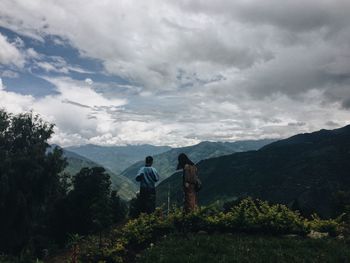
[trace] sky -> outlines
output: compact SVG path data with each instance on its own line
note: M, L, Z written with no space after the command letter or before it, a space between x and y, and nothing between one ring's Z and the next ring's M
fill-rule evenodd
M214 141L231 141L268 138L284 138L295 134L325 129L333 129L350 124L350 0L215 0L154 0L148 1L126 0L0 0L0 107L14 114L30 111L40 114L44 120L55 123L55 133L50 142L65 146L88 144L111 145L144 144L179 146L191 145L205 140Z

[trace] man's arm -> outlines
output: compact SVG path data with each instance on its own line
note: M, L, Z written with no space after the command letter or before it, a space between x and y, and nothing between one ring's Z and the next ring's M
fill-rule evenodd
M159 177L160 178L158 173L156 169L154 167L153 170L155 178L155 182L159 181Z
M143 167L141 168L140 169L137 174L136 179L137 182L139 182L143 179L142 178L144 175Z

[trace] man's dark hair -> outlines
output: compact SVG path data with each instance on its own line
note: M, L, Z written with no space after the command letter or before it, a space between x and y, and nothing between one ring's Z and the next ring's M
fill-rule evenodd
M152 164L153 162L153 157L151 156L147 156L145 159L146 166L148 164Z

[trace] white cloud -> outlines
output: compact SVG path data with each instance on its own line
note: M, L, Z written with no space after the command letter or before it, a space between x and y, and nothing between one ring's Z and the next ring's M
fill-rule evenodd
M0 79L0 108L4 108L8 111L14 113L19 113L30 110L32 105L33 105L34 99L32 96L28 95L21 95L14 92L12 92L6 91L6 88L1 78Z
M58 92L60 92L60 99L63 101L70 101L93 108L100 107L118 107L123 105L127 103L126 99L121 99L105 98L103 95L99 94L90 87L90 85L85 82L75 81L69 78L47 78L45 79L52 83L56 86Z
M92 85L93 84L93 80L90 78L86 78L85 81L85 83L89 84L87 85Z
M13 92L7 91L0 78L0 99L1 97L0 107L3 107L10 112L17 113L32 110L42 115L44 119L57 125L57 133L54 138L57 143L57 138L63 138L61 133L72 135L74 139L80 139L76 143L83 140L87 141L96 135L114 128L109 125L114 122L109 115L108 110L116 109L128 102L124 99L108 99L97 93L89 86L84 83L65 78L60 79L47 79L56 85L58 94L54 95L49 95L38 99L28 95L23 95ZM65 139L59 143L66 143ZM75 134L80 134L81 139ZM108 129L105 128L107 125Z
M46 35L58 36L57 41L64 39L78 49L82 56L88 56L102 61L107 74L120 76L130 81L130 86L104 85L95 80L74 81L69 78L46 78L57 87L59 94L35 100L32 106L58 124L56 139L64 144L91 142L102 144L115 144L145 142L157 144L188 144L207 139L226 140L285 136L294 134L347 123L350 105L350 9L348 0L268 1L253 0L183 1L154 1L141 3L137 1L71 1L35 0L30 2L22 0L1 0L0 5L0 25L40 40ZM49 61L33 50L26 50L26 57L35 61L34 65L49 72L57 72L69 75L72 71L82 72L81 67L68 65L63 58ZM17 51L21 43L7 43Z
M137 101L129 102L124 99L105 98L102 94L95 92L90 85L66 78L47 79L55 84L58 91L58 95L51 95L41 98L36 98L7 91L4 87L0 89L1 105L10 111L17 113L30 110L39 113L47 120L56 124L55 131L52 142L64 146L90 143L106 145L118 145L144 143L163 145L182 146L197 143L202 140L223 140L230 141L246 139L285 137L296 133L312 131L324 126L332 128L347 124L348 118L348 112L339 108L337 103L332 104L331 109L323 107L319 102L323 94L316 90L306 93L303 101L295 101L286 96L281 96L252 101L242 100L228 100L217 103L216 98L186 97L165 97L161 100L164 105L154 103L152 97L148 98L148 103L142 102L142 105L137 105Z
M5 36L0 33L0 64L7 65L14 65L20 68L24 66L25 60L25 59L20 50L18 49L17 48L15 43L10 43Z
M108 72L130 79L149 89L156 90L175 90L181 83L178 78L179 70L190 76L195 76L191 81L211 79L218 75L229 78L232 71L237 71L244 75L246 71L274 60L284 64L287 70L292 58L300 59L320 43L330 50L340 47L343 51L342 55L333 53L334 63L342 63L338 57L345 55L349 57L349 24L350 10L348 0L328 0L320 2L315 0L282 2L273 0L262 3L258 1L231 1L221 0L216 2L204 1L156 1L147 4L130 1L106 1L102 4L97 1L62 1L58 2L39 0L30 2L21 0L13 1L5 0L0 3L0 9L4 16L12 18L0 22L4 26L18 30L23 20L26 27L21 26L21 31L25 30L30 34L36 33L38 38L45 34L53 34L69 40L83 54L102 60ZM265 77L273 80L277 76L268 72ZM297 55L291 45L300 50ZM54 70L48 65L42 65L48 70Z

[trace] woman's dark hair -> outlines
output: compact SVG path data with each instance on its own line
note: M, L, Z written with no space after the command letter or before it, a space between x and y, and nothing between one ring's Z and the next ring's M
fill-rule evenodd
M186 154L182 153L178 156L178 161L177 170L182 169L183 169L186 164L193 165L195 164L190 160Z

